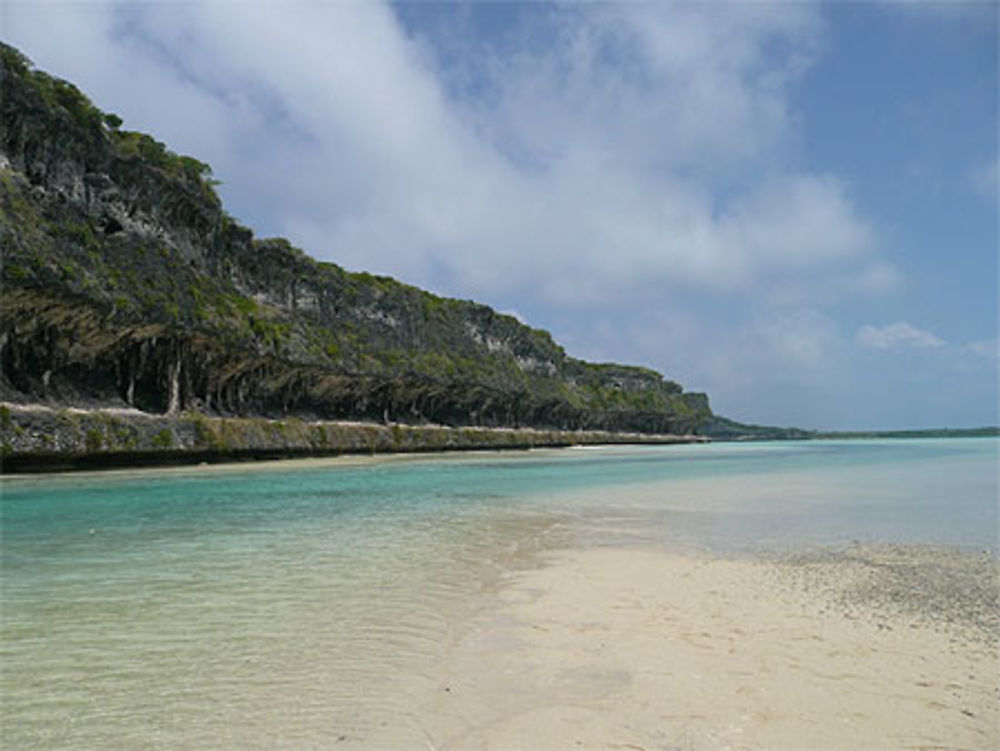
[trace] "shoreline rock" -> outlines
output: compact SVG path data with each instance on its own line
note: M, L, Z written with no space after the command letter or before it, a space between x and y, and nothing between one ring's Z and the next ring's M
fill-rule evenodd
M91 409L0 403L0 474L121 467L362 454L411 453L443 451L466 451L610 444L641 444L662 445L707 442L703 436L555 430L524 428L452 427L439 425L308 420L295 417L276 419L261 417L217 417L189 411L174 415L144 413L134 409L108 408Z

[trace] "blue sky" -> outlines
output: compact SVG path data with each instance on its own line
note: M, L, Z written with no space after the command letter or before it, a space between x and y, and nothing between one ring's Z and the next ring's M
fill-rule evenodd
M745 421L823 428L890 428L983 425L998 422L997 5L985 3L470 3L298 2L116 3L7 0L0 8L0 33L43 69L74 81L101 107L171 146L213 164L229 211L261 235L283 234L317 258L396 277L450 296L477 299L550 331L574 356L652 366L691 389L707 391L717 412Z

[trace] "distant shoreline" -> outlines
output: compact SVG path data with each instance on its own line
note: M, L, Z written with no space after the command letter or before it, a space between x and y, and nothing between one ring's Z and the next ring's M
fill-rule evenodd
M888 439L990 437L1000 436L1000 426L980 426L973 428L948 428L944 427L928 428L880 430L835 430L807 429L785 426L773 426L742 423L719 415L715 415L698 430L715 441L761 441L794 440Z
M996 437L1000 436L1000 427L988 426L977 428L955 429L947 429L949 428L878 431L822 431L815 433L814 437L818 439L830 440L847 439L875 439L898 438L903 439L926 438L957 438Z
M552 448L579 445L667 445L710 442L704 436L545 429L358 422L255 417L217 417L187 412L174 415L151 414L124 408L81 408L4 402L0 404L0 474L41 473L172 466L287 459L335 457L345 455L378 455Z

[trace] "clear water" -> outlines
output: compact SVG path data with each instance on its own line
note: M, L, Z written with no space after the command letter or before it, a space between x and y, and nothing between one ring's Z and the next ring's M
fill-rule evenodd
M436 668L460 628L509 572L536 562L538 552L563 546L636 545L735 552L870 540L955 544L997 550L998 446L996 439L824 442L595 449L406 459L364 466L220 470L3 479L0 506L2 612L0 736L5 747L23 749L429 747L424 725L430 700L440 688Z

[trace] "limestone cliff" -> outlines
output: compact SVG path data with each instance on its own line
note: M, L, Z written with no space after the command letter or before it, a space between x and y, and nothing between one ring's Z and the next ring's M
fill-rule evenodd
M0 250L2 254L2 294L0 298L0 400L84 406L128 406L152 413L192 412L223 416L296 416L318 419L353 419L466 426L496 426L692 434L712 416L705 395L684 393L680 386L645 368L587 363L568 356L547 334L473 302L442 298L388 278L349 272L333 264L316 262L281 238L260 240L226 214L214 190L209 167L194 158L178 156L146 134L122 130L119 118L101 111L71 84L35 70L17 50L0 44Z

